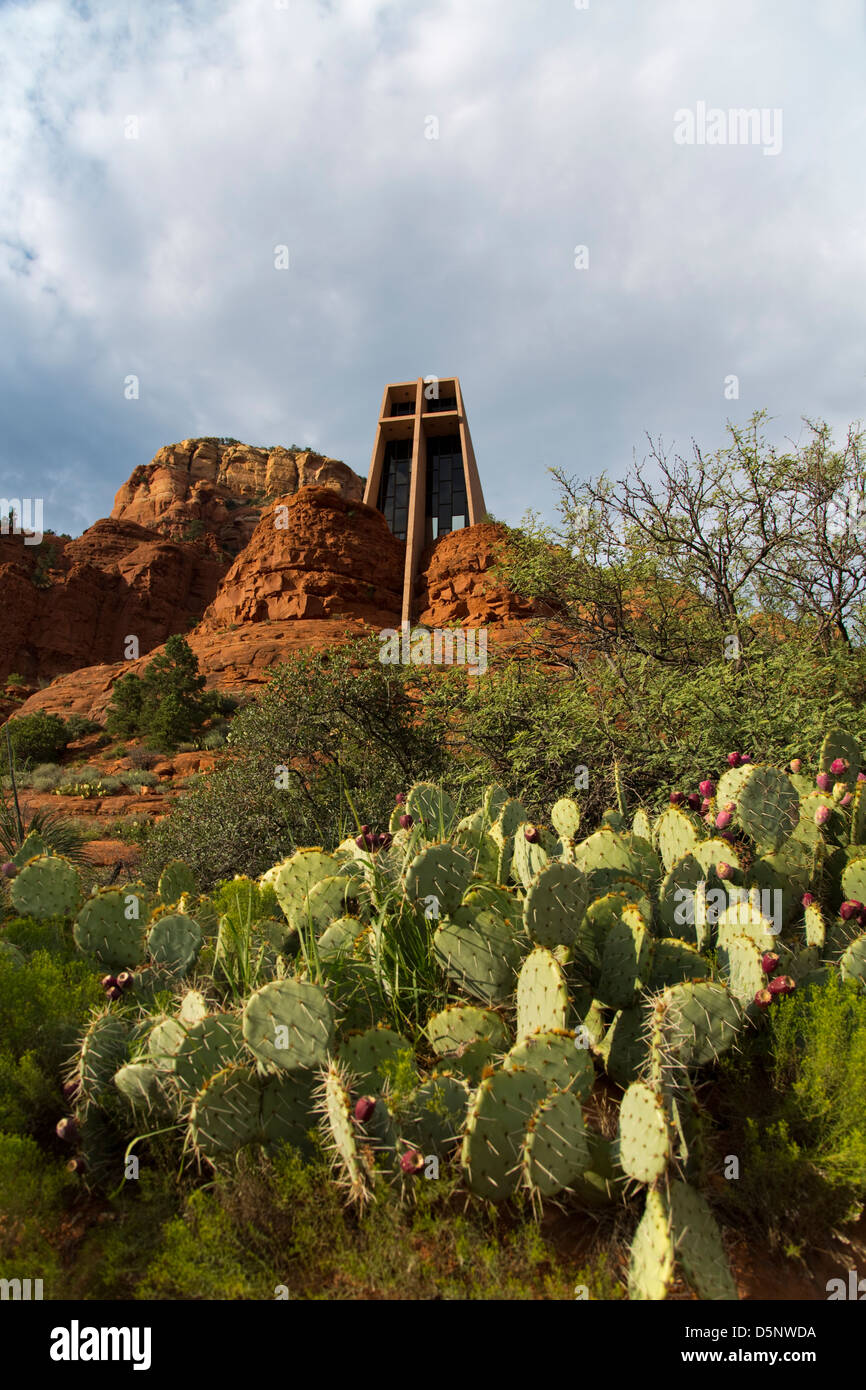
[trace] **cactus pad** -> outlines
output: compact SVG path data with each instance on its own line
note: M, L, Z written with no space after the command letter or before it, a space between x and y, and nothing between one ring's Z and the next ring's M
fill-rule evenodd
M843 980L857 980L862 984L866 983L866 932L854 939L847 947L839 962Z
M652 968L654 943L637 908L628 904L622 911L620 919L612 925L605 939L601 975L596 991L597 997L608 1006L617 1009L626 1009L634 1004L639 991L649 980Z
M322 1130L331 1152L332 1159L340 1177L341 1184L347 1188L349 1201L361 1207L370 1197L370 1167L360 1151L345 1074L336 1063L330 1062L319 1095Z
M289 1071L297 1069L326 1065L334 1042L335 1028L335 1012L324 991L312 983L283 980L266 984L250 996L243 1010L243 1035L246 1042L259 1060Z
M196 891L196 886L193 874L184 861L177 859L168 863L161 873L158 884L158 895L162 904L169 906L176 905L184 894L192 896Z
M796 789L786 774L772 766L751 766L750 775L744 779L735 798L736 813L739 823L755 843L760 853L774 853L798 826L800 812L800 800Z
M30 861L11 882L10 893L12 905L18 913L41 920L55 916L69 916L74 914L81 896L81 885L79 875L71 863L61 856L48 854Z
M428 838L440 838L448 834L456 817L455 807L451 799L445 791L430 783L419 782L412 786L408 794L405 809Z
M629 1299L636 1301L664 1301L674 1279L675 1259L671 1218L665 1194L657 1188L651 1188L646 1195L645 1209L632 1241L628 1279Z
M505 999L512 991L521 952L511 927L494 912L484 911L475 913L460 907L452 920L446 919L435 933L433 945L434 953L450 977L471 997L489 1003Z
M518 1186L523 1145L526 1128L537 1105L544 1098L546 1087L538 1073L516 1069L496 1072L482 1081L472 1097L467 1115L460 1162L466 1172L470 1189L478 1195L493 1201L503 1200L512 1194Z
M653 1009L654 1017L664 1016L667 1040L671 1055L685 1067L698 1067L715 1060L732 1045L741 1025L741 1011L730 991L720 984L708 982L684 982L669 988L655 998Z
M578 835L580 826L580 810L576 801L569 797L563 797L556 802L551 811L551 823L556 833L563 842L576 839Z
M554 862L543 868L529 884L524 902L523 920L527 933L536 944L551 949L559 945L571 945L578 938L581 922L589 902L586 878L573 863Z
M622 1168L632 1178L647 1185L654 1183L664 1174L671 1157L671 1128L662 1097L640 1080L630 1085L622 1099L619 1116L619 1155Z
M209 1159L217 1158L233 1152L258 1138L260 1130L260 1086L254 1071L241 1066L230 1066L211 1077L196 1096L191 1106L189 1124L189 1138L197 1153Z
M179 1083L188 1090L195 1092L199 1090L210 1076L239 1061L243 1042L240 1021L232 1014L215 1014L207 1017L189 1027L174 1054L174 1065L172 1069Z
M409 864L404 874L404 890L409 901L423 906L430 897L436 898L439 916L449 916L459 908L472 876L473 862L465 852L447 844L436 844L423 849Z
M472 1005L452 1005L431 1016L426 1025L427 1035L436 1054L447 1065L465 1075L474 1085L480 1080L482 1071L496 1052L503 1052L508 1046L508 1033L499 1015Z
M686 1183L675 1180L670 1187L670 1210L676 1252L686 1278L702 1300L738 1300L737 1289L725 1254L719 1229L704 1198Z
M564 1029L568 1023L569 997L564 970L552 952L539 945L524 958L517 983L516 996L517 1014L516 1027L518 1039L540 1030Z
M440 1072L417 1088L412 1098L409 1114L404 1124L404 1137L423 1154L447 1152L461 1136L470 1096L469 1088L463 1078Z
M339 1048L339 1058L345 1069L352 1077L355 1089L362 1093L368 1091L380 1092L389 1077L389 1070L402 1059L410 1059L414 1066L414 1053L412 1045L407 1039L388 1028L371 1028L365 1031L347 1037Z
M521 1166L524 1183L531 1193L540 1197L550 1197L567 1187L591 1166L591 1158L580 1100L574 1092L556 1091L538 1104L529 1119L521 1156Z
M202 943L202 935L198 924L191 918L181 913L160 917L150 929L147 938L148 949L155 965L179 974L185 974L195 962Z
M73 927L73 937L80 950L95 957L103 964L113 970L128 970L142 961L145 949L142 925L138 917L128 918L127 894L123 891L108 890L88 899L81 909Z
M588 1100L595 1078L595 1072L590 1051L585 1047L579 1046L579 1038L574 1032L567 1030L540 1030L516 1042L503 1061L503 1069L523 1068L536 1072L544 1082L548 1093L555 1089L569 1090L581 1101Z

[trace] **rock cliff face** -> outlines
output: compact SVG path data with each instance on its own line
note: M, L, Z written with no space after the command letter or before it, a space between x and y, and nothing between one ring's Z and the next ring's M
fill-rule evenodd
M159 451L150 466L137 469L118 492L112 517L98 522L76 540L47 536L40 547L24 547L23 537L0 536L0 679L17 670L31 687L47 676L54 682L32 695L16 712L53 711L102 718L117 677L130 671L140 674L154 652L174 633L186 633L208 686L238 691L267 681L269 668L300 648L319 647L399 626L406 544L394 538L380 512L362 504L363 480L338 461L282 449L265 450L207 440L187 440ZM534 610L506 591L491 573L502 543L499 527L485 523L442 537L423 555L415 595L416 622L432 628L455 624L488 628L491 642L510 641ZM124 640L133 633L139 640L140 660L125 661Z
M323 619L348 616L386 627L399 618L406 544L394 537L381 513L357 501L350 501L326 486L305 487L294 496L281 497L263 513L250 542L229 570L204 617L204 628L286 619Z
M117 494L111 518L101 519L75 540L46 534L40 546L25 545L23 535L0 535L0 681L15 671L29 684L92 665L123 661L125 638L136 635L142 656L196 624L215 597L221 580L254 533L268 498L289 496L312 483L327 497L360 502L364 481L343 463L304 451L267 450L203 439L161 448L150 465L137 468Z
M112 662L123 658L125 637L135 634L142 654L165 642L171 634L188 631L214 596L226 565L193 545L167 541L141 526L103 519L74 541L65 541L47 536L39 547L24 547L23 537L5 536L0 556L0 677L17 671L29 683L99 662Z
M248 544L266 502L312 485L330 488L349 500L361 501L364 481L342 462L305 451L290 451L280 447L267 449L206 439L191 439L159 449L149 465L137 468L116 495L111 519L135 522L174 540L199 539L211 549L234 557Z

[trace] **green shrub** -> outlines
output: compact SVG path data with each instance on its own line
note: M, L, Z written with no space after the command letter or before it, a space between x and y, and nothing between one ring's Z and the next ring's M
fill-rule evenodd
M0 1132L28 1132L48 1137L63 1106L60 1073L92 1007L104 1000L92 962L82 959L65 960L44 949L38 949L21 965L0 957Z
M742 1154L740 1178L727 1184L729 1209L769 1233L774 1242L791 1251L800 1243L821 1242L828 1233L855 1219L866 1201L866 995L853 984L843 984L834 973L825 986L806 989L778 1002L768 1014L766 1027L744 1058L723 1058L721 1097L723 1114L729 1116L738 1138L728 1151Z
M145 849L143 868L155 880L167 859L178 857L187 861L203 889L240 871L255 877L290 852L294 845L317 845L337 840L357 826L350 799L361 821L386 825L397 793L422 776L435 778L453 763L446 736L453 709L433 710L423 719L418 692L435 676L416 668L388 667L379 662L379 642L375 640L323 652L303 652L275 671L261 698L235 715L230 746L240 754L219 767L152 828Z
M0 1226L0 1269L4 1278L43 1279L43 1299L63 1298L63 1275L61 1259L47 1233L59 1231L78 1184L62 1164L43 1153L32 1138L0 1132L0 1210L4 1214Z
M53 790L66 774L62 768L56 763L42 763L33 770L31 784L33 789L41 793L45 793Z
M159 784L159 779L155 773L144 769L132 769L119 774L120 781L129 789L134 789L143 786L151 786Z
M24 679L18 672L12 672L6 679L6 683L7 687L21 687L25 685Z
M74 712L66 721L69 734L70 742L76 741L87 736L101 731L101 725L97 722Z
M8 726L11 744L16 760L34 763L53 761L66 749L70 738L67 726L59 716L42 712L16 717L9 721Z

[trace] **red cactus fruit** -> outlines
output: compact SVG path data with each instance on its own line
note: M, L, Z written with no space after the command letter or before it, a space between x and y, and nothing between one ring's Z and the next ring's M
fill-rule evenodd
M357 1122L364 1124L371 1117L375 1110L376 1106L376 1101L375 1097L369 1096L362 1096L356 1103L354 1109L354 1116Z
M360 826L360 833L364 836L366 836L370 833L371 827L367 824Z
M70 1173L80 1175L85 1171L86 1165L84 1160L80 1155L72 1158L66 1163L66 1168Z
M359 834L355 839L355 843L358 848L363 850L366 846L366 840L364 834Z
M715 825L718 830L724 830L731 824L732 818L731 812L727 811L720 811L715 818Z
M815 903L816 900L815 895L810 892L807 892L802 895L801 901L803 908L807 907Z
M408 1175L415 1175L423 1169L424 1165L424 1159L420 1152L413 1150L409 1150L400 1157L400 1167L403 1174Z
M121 999L123 996L123 990L118 985L114 985L105 991L107 998L111 1001L115 1001Z
M842 807L847 807L852 803L853 797L850 792L846 792L840 800L839 805Z
M675 791L670 793L669 801L672 806L677 806L682 804L685 802L686 798L685 794L680 791Z
M62 1091L64 1098L70 1102L73 1103L77 1097L80 1090L80 1083L78 1079L71 1079L63 1084Z
M832 778L829 773L823 772L816 775L816 785L819 790L823 792L829 792L833 784Z
M716 867L716 871L719 878L724 881L730 881L734 875L734 870L731 864L725 861L719 861Z
M103 977L100 983L102 988L106 991L117 985L117 978L113 975L110 974Z
M847 900L842 903L839 910L840 917L845 921L851 920L852 918L860 916L864 910L864 904L857 900Z
M802 761L798 758L790 760L789 767L789 771L793 774L800 774L802 767Z
M849 770L849 763L844 758L836 758L831 763L830 768L830 772L839 777Z
M116 983L119 988L124 992L133 986L134 980L132 973L128 971L124 971L117 976Z
M711 780L707 779L699 782L699 791L704 798L711 798L715 791L715 783Z
M770 975L778 967L780 959L779 954L768 952L763 954L761 963L763 974Z
M702 815L707 815L711 808L711 800L708 798L704 798L701 803L700 810Z
M701 807L702 799L697 793L688 794L687 802L690 809L697 812Z
M63 1142L73 1143L77 1142L79 1132L77 1122L74 1117L64 1117L56 1124L56 1134Z
M866 781L866 773L858 772L857 779L858 782L862 782Z
M739 766L743 766L751 764L752 760L751 755L744 754L740 754Z
M736 751L728 753L727 758L727 763L732 768L737 768L740 764L741 754Z
M526 841L533 844L539 842L540 838L540 834L536 826L532 825L527 825L525 828L524 833Z
M773 995L769 989L764 988L756 992L754 999L754 1003L762 1010L766 1010L771 1004L773 999Z
M3 876L10 879L16 876L19 871L17 866L11 861L5 861L0 868Z
M402 805L406 803L406 794L401 792L396 794L395 799L395 803L398 805Z
M790 976L784 975L780 975L771 980L768 985L769 992L774 996L785 996L793 993L796 987L794 980Z
M393 835L389 832L385 832L375 837L376 839L376 847L380 849L386 849L390 847L393 841Z
M824 826L828 821L830 817L830 808L821 805L815 813L814 821L820 827Z
M401 829L406 830L410 829L414 823L414 819L411 814L406 813L399 817L399 824Z

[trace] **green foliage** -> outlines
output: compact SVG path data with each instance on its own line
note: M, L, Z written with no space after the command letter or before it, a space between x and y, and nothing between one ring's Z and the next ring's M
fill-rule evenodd
M236 714L229 746L240 755L214 771L153 828L145 851L144 869L153 876L168 858L183 857L204 888L239 871L255 876L272 866L298 844L321 844L338 834L357 833L358 823L350 812L349 797L363 821L387 828L396 793L422 774L435 777L449 764L446 740L450 710L433 710L427 718L419 719L419 691L436 678L423 670L384 665L378 661L379 643L374 640L347 648L300 654L275 671L261 698Z
M19 834L18 820L13 805L4 796L0 796L0 850L9 858L13 857L29 835L35 832L41 837L47 850L80 864L85 862L84 839L80 827L62 813L40 808L30 812L25 809L20 810L21 830Z
M750 1047L745 1060L723 1062L723 1105L735 1124L742 1123L743 1156L739 1180L728 1184L731 1208L765 1230L783 1246L794 1234L799 1241L818 1241L858 1215L866 1201L866 994L832 976L823 987L800 991L770 1010L768 1031Z
M56 1299L63 1296L63 1274L61 1257L46 1233L58 1229L69 1207L76 1184L62 1165L44 1153L32 1138L0 1132L0 1210L4 1214L0 1226L0 1269L5 1279L43 1279L43 1299ZM5 1059L0 1058L0 1078Z
M9 721L8 728L12 748L16 761L35 763L53 761L65 750L70 739L68 727L58 715L41 712L17 717Z
M92 965L78 957L71 960L56 957L50 950L36 949L21 966L0 955L0 1131L45 1135L63 1105L60 1089L60 1071L90 1010L102 997ZM7 939L23 942L21 928Z
M106 714L106 727L112 735L121 737L144 736L151 742L173 748L190 739L210 715L208 704L202 697L204 677L199 674L197 659L184 638L176 633L168 639L162 652L153 657L140 678L130 672L115 684Z

